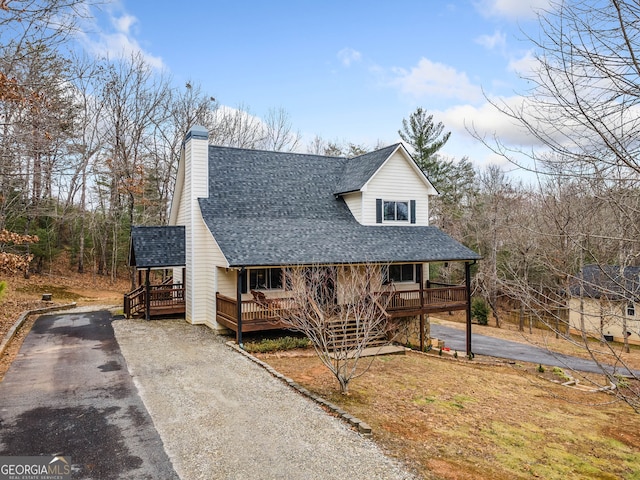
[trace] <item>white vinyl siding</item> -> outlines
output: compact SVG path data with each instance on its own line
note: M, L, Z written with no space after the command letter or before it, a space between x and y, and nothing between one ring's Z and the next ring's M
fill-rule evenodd
M187 292L186 319L192 323L207 323L210 313L214 300L208 298L209 290L212 286L213 266L209 254L213 241L201 216L198 197L208 197L208 140L192 138L185 143L185 195L183 203L187 212L186 230L187 282Z
M217 276L217 287L216 291L225 296L235 299L237 294L237 269L230 269L218 267L216 268Z
M181 152L173 195L171 203L169 219L169 225L184 225L184 223L180 221L178 217L180 213L180 207L182 204L184 194L183 190L185 173L184 148Z
M185 294L186 304L185 319L191 323L205 323L215 328L215 292L213 288L215 282L214 259L219 251L201 216L198 197L208 197L208 143L207 139L191 138L185 143L184 160L184 181L182 185L182 193L176 217L176 224L185 225L186 242L185 246L186 262L186 290Z
M360 223L362 223L362 196L361 192L354 192L342 196L355 219Z
M430 192L427 186L413 167L409 164L409 160L398 150L381 168L368 183L362 194L362 224L369 225L376 225L376 199L381 199L393 201L416 201L416 225L428 226L428 196ZM391 224L395 222L385 222Z

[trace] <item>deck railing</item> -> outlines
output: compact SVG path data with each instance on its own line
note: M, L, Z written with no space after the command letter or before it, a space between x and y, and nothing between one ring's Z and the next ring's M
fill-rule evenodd
M416 313L433 313L439 311L459 310L465 308L467 300L466 286L442 286L442 287L422 289L396 291L392 293L382 295L392 295L387 305L387 312L397 315L403 312L414 312L420 310Z
M386 298L380 303L387 305L386 309L390 316L398 317L437 312L460 310L466 308L467 295L465 286L440 286L434 288L398 291L382 294L392 296L387 303ZM293 298L274 298L260 303L252 299L243 300L241 305L243 332L281 328L283 326L278 322L281 313L293 307ZM237 300L217 293L217 312L216 316L217 322L237 332Z
M149 291L150 299L150 305L152 309L155 307L171 307L184 304L185 298L184 296L185 290L182 284L176 284L168 285L162 284L164 285L151 285Z
M290 310L293 306L293 298L275 298L269 299L265 302L258 302L254 300L242 300L242 317L243 331L247 331L264 330L282 328L279 319L283 311ZM237 329L237 300L218 293L216 295L217 303L217 318L218 322L232 329Z
M148 300L150 316L168 313L175 313L183 308L185 304L185 290L182 284L163 284L159 285L142 285L130 292L124 295L124 315L128 318L144 313L147 305L147 287L149 292L149 298Z
M145 305L144 298L144 286L140 286L130 292L129 292L124 295L124 314L126 318L130 318L136 315L142 311L144 311Z

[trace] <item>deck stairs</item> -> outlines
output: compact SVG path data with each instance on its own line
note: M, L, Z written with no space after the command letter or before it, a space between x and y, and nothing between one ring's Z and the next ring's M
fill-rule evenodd
M387 354L396 354L405 352L405 348L396 345L392 345L385 330L381 327L372 329L372 331L367 333L363 331L363 327L355 320L351 320L345 324L342 322L336 322L328 326L324 337L332 357L342 354L346 354L348 358L352 358L359 349L359 356L369 356ZM361 337L366 337L366 344L360 345Z

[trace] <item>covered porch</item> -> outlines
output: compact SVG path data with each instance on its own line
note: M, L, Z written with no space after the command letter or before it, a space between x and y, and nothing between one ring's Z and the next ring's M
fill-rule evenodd
M181 281L174 283L173 276L166 275L169 269L175 271L182 267L182 277L185 278L185 230L184 226L156 227L132 226L129 256L129 266L136 269L137 275L137 287L124 295L123 304L123 312L126 318L143 317L148 320L154 317L169 315L184 315L186 307L185 296L185 284ZM152 272L162 271L162 281L153 283L151 279Z
M380 306L384 311L386 318L400 326L403 321L419 321L420 333L419 343L420 349L424 349L428 338L428 330L425 334L426 317L431 314L443 312L466 311L468 349L471 353L471 293L470 288L471 282L470 267L476 260L464 262L465 283L456 285L433 282L424 280L421 265L415 265L415 276L412 289L410 284L405 283L396 288L376 291L376 286L372 290L374 297L380 299ZM236 333L236 342L242 345L242 335L246 333L287 328L280 318L286 317L287 311L295 307L294 299L286 296L286 290L272 293L268 290L257 291L246 288L246 270L242 268L237 270L237 290L233 296L216 291L215 312L215 319L218 324ZM253 298L247 298L250 290ZM385 286L378 283L379 288Z

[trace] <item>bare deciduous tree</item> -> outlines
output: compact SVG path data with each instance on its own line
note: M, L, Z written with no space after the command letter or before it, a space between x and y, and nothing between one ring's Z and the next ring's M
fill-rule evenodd
M301 136L299 132L293 132L289 114L282 108L277 109L270 109L265 119L265 135L263 147L268 150L281 151L294 151L300 142Z
M154 124L154 132L150 137L149 158L147 168L150 172L147 176L145 189L147 193L150 205L143 221L147 222L165 224L168 217L168 208L174 188L183 139L193 125L204 125L209 132L214 132L216 127L215 117L218 106L214 97L203 92L202 88L194 82L188 81L183 89L173 89L168 96L169 109L170 115L162 122Z
M389 327L385 310L390 299L391 285L381 285L381 267L373 264L344 266L339 268L320 266L289 268L285 273L286 284L293 301L293 308L287 310L281 320L290 329L301 332L310 339L319 358L338 380L342 394L347 394L350 381L366 372L370 363L364 366L359 364L363 351L376 339L386 339Z
M119 257L118 247L122 228L127 229L138 222L141 211L136 208L145 204L144 190L147 165L153 145L151 140L155 126L165 121L170 116L169 103L169 86L167 77L156 75L141 54L137 53L112 63L108 67L105 82L100 94L105 122L106 169L105 173L109 187L109 213L112 217L111 232L112 236L111 275L115 278ZM135 288L135 274L131 271L132 288Z
M263 122L256 116L252 114L248 106L244 105L240 105L236 108L232 108L226 107L217 109L214 117L215 125L214 129L210 132L209 140L210 144L250 149L260 148L263 143L265 138L265 134Z
M640 102L640 65L638 61L640 30L640 5L637 1L617 0L577 0L572 2L552 1L547 11L540 15L540 36L532 41L536 64L525 76L532 87L519 104L496 101L494 105L527 131L536 147L517 148L498 141L487 142L494 151L516 164L537 174L539 185L536 201L531 206L539 215L532 216L527 227L531 236L536 238L535 268L529 263L528 276L514 275L513 282L520 287L519 300L534 311L557 317L560 310L574 308L583 319L586 299L582 271L587 264L596 266L600 271L619 271L610 278L619 301L633 303L640 301L636 293L625 287L625 267L640 265L640 240L638 190L640 179L640 117L637 113ZM619 386L624 384L603 363L624 364L624 353L607 342L601 332L594 331L581 322L573 327L579 330L583 346L600 365L608 381ZM640 404L640 394L637 390L617 388L618 395L637 411ZM605 357L594 353L593 338L601 341L595 349L610 354ZM628 315L618 307L620 323L625 327ZM569 305L570 294L580 297L580 306Z

